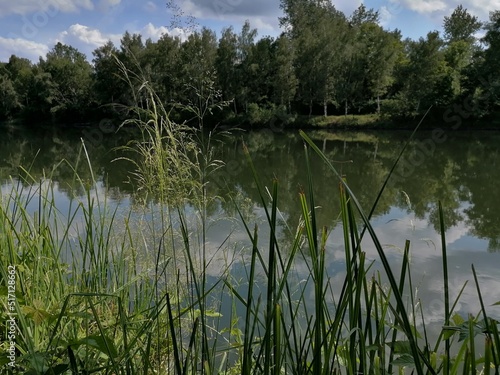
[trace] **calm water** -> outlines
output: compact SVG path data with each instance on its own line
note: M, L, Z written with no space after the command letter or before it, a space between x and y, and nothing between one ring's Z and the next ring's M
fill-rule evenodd
M465 281L470 280L457 310L477 314L479 305L472 278L471 263L476 266L486 306L500 300L500 133L488 132L434 134L422 131L408 148L392 182L388 185L375 211L372 222L381 242L394 265L400 264L405 240L411 240L412 268L418 297L423 299L427 319L439 323L443 317L441 253L437 201L442 202L445 211L446 235L449 257L451 297L455 297ZM0 184L3 195L9 191L22 165L37 179L52 174L56 183L55 190L58 207L66 207L71 198L84 192L75 189L72 170L64 163L53 169L64 158L74 165L77 161L82 137L86 141L93 170L98 178L101 194L107 194L109 201L125 212L133 206L132 185L128 182L131 166L123 161L111 162L121 155L112 148L125 144L131 135L125 132L92 138L82 129L48 131L2 130L3 135L0 139ZM226 165L214 174L209 185L209 194L224 197L232 193L250 220L260 225L262 242L267 236L262 205L242 152L243 141L247 144L263 185L270 186L274 177L279 181L279 204L283 242L287 242L287 233L296 228L300 218L299 192L307 187L303 142L296 132L284 133L262 131L235 135L216 146L218 156ZM369 211L383 183L409 134L405 132L333 133L310 131L310 135L347 180L364 209ZM341 231L338 224L339 215L338 182L319 158L312 156L312 169L319 224L329 229L329 268L334 281L342 281L345 276L341 270L344 256ZM222 271L217 257L227 259L227 255L218 254L219 245L229 238L227 248L234 249L232 268L237 272L245 258L240 247L244 247L246 236L237 220L232 204L228 200L208 207L215 224L209 229L208 246L214 258L207 271L215 278ZM376 250L366 239L364 249L376 268L378 264ZM91 181L91 172L82 161L78 169L83 180ZM297 273L305 277L307 270L305 265L297 264ZM489 307L493 316L499 316L500 307Z

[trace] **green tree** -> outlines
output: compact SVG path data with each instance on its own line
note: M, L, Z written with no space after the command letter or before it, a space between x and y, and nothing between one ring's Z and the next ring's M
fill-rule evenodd
M180 56L181 42L179 38L164 34L156 43L149 40L146 43L143 59L146 65L145 68L150 81L159 97L163 99L164 105L169 106L176 101L181 90L181 82L182 78L179 71L180 66L179 61Z
M5 74L0 74L0 119L10 118L15 112L21 108L21 104L13 83L9 77Z
M348 27L346 35L345 49L338 48L338 53L342 54L343 58L340 62L339 67L341 74L337 75L338 97L337 101L344 104L344 114L347 115L350 107L357 107L359 111L372 96L372 91L378 88L376 96L382 94L384 87L380 75L385 71L388 62L380 59L378 55L381 51L384 43L388 41L383 36L384 30L378 25L379 13L371 9L367 9L362 3L353 13L348 21ZM390 56L384 56L388 58L390 63Z
M348 50L346 37L347 33L345 16L340 12L328 1L294 0L283 0L281 5L285 12L285 17L281 19L282 25L286 28L291 39L296 53L295 58L296 75L298 79L298 98L309 107L309 115L311 115L315 104L323 104L324 114L327 116L328 104L334 103L340 92L338 79L343 77L342 70Z
M180 100L198 121L200 125L203 125L203 120L206 114L211 111L214 103L220 101L220 94L216 88L216 71L215 64L217 53L217 41L215 32L207 28L203 28L200 32L195 32L189 36L187 41L182 44L180 49L179 70L183 86Z
M427 109L431 104L434 105L439 100L444 100L443 95L449 96L442 89L449 89L450 85L443 83L449 75L444 57L442 48L444 44L437 31L427 33L426 39L422 37L417 41L405 40L405 54L404 58L399 59L395 72L396 80L395 84L397 88L396 105L399 109L399 113L404 116L414 116Z
M218 42L218 47L216 53L215 64L217 75L217 85L220 89L224 100L233 102L233 110L236 115L240 109L246 111L253 94L250 86L255 85L251 77L254 75L257 65L251 66L256 62L252 55L255 51L255 38L257 34L257 30L251 28L250 24L247 20L243 26L240 34L236 34L232 27L223 29L221 37Z
M478 21L477 17L473 16L460 4L449 16L445 17L443 22L444 34L444 38L446 45L444 53L446 62L449 68L449 81L451 86L452 96L452 100L461 96L463 92L463 82L467 79L468 69L473 60L474 55L479 51L476 42L475 34L482 27L482 23Z
M389 32L385 30L377 24L372 22L364 22L360 28L360 48L361 54L360 58L363 62L364 69L361 71L365 81L364 85L365 89L359 91L365 94L364 100L367 101L374 99L376 100L376 110L380 115L381 105L381 97L385 95L393 81L393 74L396 62L400 53L402 53L402 46L399 32Z
M53 117L51 110L56 97L55 96L57 85L50 73L44 71L40 64L36 64L33 69L33 76L29 88L29 99L30 105L26 107L23 112L27 119L40 120L47 120Z
M231 26L222 30L222 35L218 42L215 65L217 74L217 84L221 91L223 100L233 101L233 108L235 113L237 113L236 101L235 100L237 89L237 80L238 50L238 37Z
M266 104L271 102L272 91L273 67L274 69L273 61L274 57L273 48L274 39L270 37L264 37L259 40L253 45L251 54L250 54L246 63L247 67L246 78L246 87L248 91L247 97L247 101L259 104Z
M479 75L476 79L476 90L475 95L476 99L485 112L490 113L494 111L500 104L500 78L498 73L500 70L500 9L490 13L489 19L484 28L486 32L485 36L481 40L485 48L481 55L481 62L479 66Z
M272 97L273 102L282 106L286 106L288 112L291 112L291 103L295 96L298 82L295 74L294 63L294 52L292 42L286 34L282 34L274 43L273 74L271 75Z
M249 86L252 73L252 67L255 39L257 35L257 30L251 28L249 21L247 20L242 27L240 34L238 35L237 48L237 65L236 69L238 83L235 100L243 107L246 113L248 105L252 98L252 93Z
M94 88L95 96L97 103L104 105L121 102L121 98L123 94L127 90L121 77L119 67L116 60L118 52L118 50L110 40L104 45L99 47L92 52L93 56L94 73L95 77Z
M142 74L141 67L141 63L145 47L144 43L140 34L130 34L127 30L121 39L120 44L119 59L125 66L128 70L135 73L139 75Z
M133 105L142 105L145 99L141 96L136 96L140 88L147 79L145 72L143 68L144 62L145 45L140 34L130 34L127 30L124 34L120 41L120 47L117 56L120 66L120 71L119 75L124 82L124 90L121 95L120 100L126 107Z
M79 120L88 117L88 112L91 107L91 89L93 85L92 74L92 68L86 59L85 55L73 47L65 45L61 43L57 43L52 50L48 52L45 59L40 59L39 65L42 71L50 75L52 83L46 89L50 91L52 98L50 112L57 118L67 120Z
M12 55L9 60L5 67L12 81L20 103L22 107L26 107L30 105L29 94L30 89L30 85L33 79L33 65L30 60Z
M459 41L465 41L472 44L475 40L474 34L480 30L482 26L482 24L477 17L472 15L460 4L452 13L450 16L444 17L443 27L444 31L444 39L447 43L451 43Z

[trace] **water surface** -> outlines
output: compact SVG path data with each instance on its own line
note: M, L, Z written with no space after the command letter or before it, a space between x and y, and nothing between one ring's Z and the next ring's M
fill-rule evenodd
M478 313L479 305L472 278L471 264L476 266L486 306L500 301L500 154L498 150L500 134L493 132L452 132L438 138L431 132L420 132L410 144L374 211L372 223L391 262L396 269L402 260L402 250L406 240L411 240L411 259L416 297L423 299L426 318L439 324L443 320L441 246L439 230L438 202L442 203L445 213L446 235L450 272L450 296L455 298L463 284L470 280L457 310L464 313ZM274 179L278 180L281 236L284 250L302 215L298 193L308 188L303 142L296 132L261 132L240 133L213 143L218 157L226 164L210 176L208 191L211 196L221 196L208 208L213 224L208 231L207 246L213 259L206 271L215 278L220 276L222 260L237 273L242 271L248 241L229 196L233 196L250 222L259 224L262 244L270 232L266 230L264 210L253 178L243 154L243 143L247 145L263 186L270 187ZM57 206L64 212L72 199L85 193L76 180L71 165L76 166L82 180L90 183L93 173L98 182L98 196L119 207L120 213L134 210L134 184L130 183L132 166L124 160L113 161L123 155L114 148L125 144L131 137L131 132L105 133L102 138L89 138L82 129L5 129L0 141L0 185L2 194L9 194L13 184L19 183L19 173L27 169L35 182L52 175ZM371 209L380 190L399 153L410 134L403 131L386 131L362 133L308 131L308 133L346 180L367 214ZM327 263L334 283L341 284L345 276L342 270L344 255L342 233L339 223L339 182L326 165L315 155L310 156L319 225L327 227L329 231ZM374 263L374 271L379 265L377 254L369 239L365 237L363 249ZM307 275L307 265L298 263L296 268L299 277ZM82 154L82 138L86 145L92 171ZM499 316L497 307L488 307L493 316ZM226 254L220 254L220 244L225 243ZM229 262L227 249L234 251Z

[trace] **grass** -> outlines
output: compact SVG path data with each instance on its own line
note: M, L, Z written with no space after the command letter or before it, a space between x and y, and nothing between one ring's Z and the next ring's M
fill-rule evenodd
M211 172L222 164L210 154L212 138L172 123L147 86L139 85L144 104L137 112L144 139L126 147L137 155L129 159L135 168L135 182L144 195L139 216L136 210L124 211L107 200L93 174L84 144L74 170L86 163L93 180L90 184L80 180L75 171L75 186L86 194L74 199L65 213L57 206L51 174L36 182L26 168L11 184L11 190L0 198L0 275L2 306L0 325L3 333L7 331L9 266L15 266L16 360L14 369L3 356L0 363L4 372L32 374L372 374L412 373L421 374L455 374L498 373L500 364L500 338L497 322L488 316L474 267L472 273L478 296L478 311L464 318L455 311L461 295L449 296L446 243L441 205L439 209L442 241L444 314L442 331L434 342L427 336L424 310L415 296L411 265L411 243L405 243L401 267L392 269L370 221L373 212L363 212L345 177L340 175L314 142L303 133L306 165L323 161L336 176L341 207L336 223L342 228L345 259L339 263L347 275L339 286L327 265L329 229L317 226L313 174L309 167L301 171L308 183L298 194L302 217L288 242L280 240L284 229L279 226L280 184L275 180L268 192L252 162L251 154L245 149L248 171L253 175L265 215L265 229L251 224L234 201L239 222L249 239L243 269L244 280L230 272L231 261L218 265L223 276L211 281L206 270L215 261L206 245L211 220L207 210L211 200L206 191ZM361 247L364 236L374 244L383 268L376 271ZM308 266L308 278L299 281L295 266L299 260ZM231 251L227 236L219 246L220 251ZM2 351L7 351L9 342L2 340Z

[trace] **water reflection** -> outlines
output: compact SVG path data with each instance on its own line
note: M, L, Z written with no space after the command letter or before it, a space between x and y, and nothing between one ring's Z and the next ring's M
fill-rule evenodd
M417 165L410 160L418 160L422 153L419 145L431 137L430 133L421 132L409 146L400 165L377 205L374 216L385 216L382 221L405 220L407 228L418 229L417 225L439 229L437 202L442 202L445 212L445 222L450 233L460 230L462 239L456 247L465 250L472 250L470 243L481 243L480 239L488 241L480 250L495 252L500 250L500 222L498 195L500 184L500 154L497 148L500 134L489 132L455 132L445 142L438 145L432 153L425 153ZM93 173L106 189L111 199L119 200L129 197L133 190L133 184L128 183L131 165L122 160L112 162L121 155L115 148L124 144L134 135L125 131L105 135L99 144L87 144L92 171L81 153L82 129L40 129L35 127L28 129L5 128L0 139L0 185L9 184L9 176L18 176L22 167L28 170L34 181L50 175L58 184L58 190L68 196L83 194L80 183L73 178L75 166L82 180L90 182ZM224 143L215 143L217 157L225 161L226 165L210 177L209 193L215 196L226 196L237 193L246 205L261 206L257 190L243 154L243 142L247 145L263 184L270 186L273 178L278 179L280 190L280 209L283 214L285 226L295 227L300 215L297 193L307 186L304 144L295 132L278 134L267 131L247 133L240 133L231 138L224 138ZM408 132L330 133L313 131L310 135L347 180L362 206L369 211L403 144L409 136ZM340 211L338 197L338 183L325 164L313 154L312 171L320 224L334 227ZM232 202L222 201L222 209L233 214ZM214 205L212 214L218 210Z

